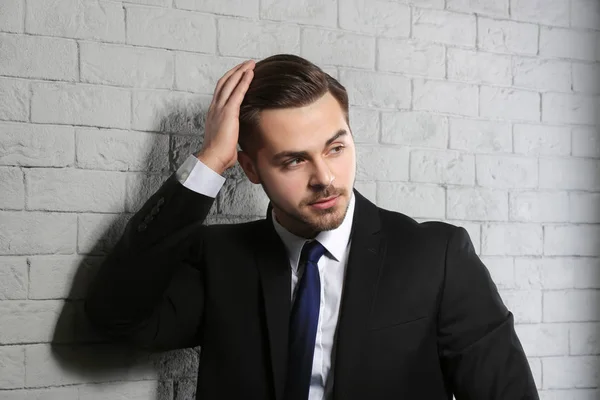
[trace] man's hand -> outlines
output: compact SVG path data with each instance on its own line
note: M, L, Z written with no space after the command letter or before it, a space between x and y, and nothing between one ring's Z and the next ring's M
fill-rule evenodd
M237 145L239 133L239 121L240 107L246 92L253 77L255 62L250 59L230 70L218 80L206 118L204 142L202 148L196 157L210 168L221 175L237 161Z

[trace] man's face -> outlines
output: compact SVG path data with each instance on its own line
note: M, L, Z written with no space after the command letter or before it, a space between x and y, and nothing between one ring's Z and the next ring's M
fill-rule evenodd
M269 110L265 110L260 113L261 144L256 154L254 179L250 177L255 183L261 183L272 204L278 222L295 234L306 237L312 237L321 231L335 229L341 224L346 213L354 184L356 163L355 147L350 129L345 120L343 112L335 98L328 92L322 97L306 107ZM333 199L327 202L322 199Z

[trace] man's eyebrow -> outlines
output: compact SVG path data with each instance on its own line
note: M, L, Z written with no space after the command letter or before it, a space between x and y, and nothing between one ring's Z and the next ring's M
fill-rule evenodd
M274 161L277 161L283 158L289 157L300 158L308 158L308 153L305 151L284 151L276 154L273 158ZM339 129L331 138L327 140L324 147L326 147L341 137L346 135L349 133L344 129Z

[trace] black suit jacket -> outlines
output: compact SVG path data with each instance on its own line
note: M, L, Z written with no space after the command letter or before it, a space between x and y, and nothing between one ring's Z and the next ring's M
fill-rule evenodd
M355 190L356 202L350 251L336 336L333 398L337 400L370 399L451 399L453 393L458 400L538 399L530 368L513 326L513 316L504 305L486 268L477 256L465 229L441 222L418 223L405 215L378 208ZM197 399L266 399L281 400L285 385L291 272L283 244L274 230L269 211L266 219L249 223L207 226L202 224L215 200L185 188L172 175L130 220L122 236L101 267L89 290L85 305L86 313L94 326L113 337L126 339L146 348L167 349L201 346Z

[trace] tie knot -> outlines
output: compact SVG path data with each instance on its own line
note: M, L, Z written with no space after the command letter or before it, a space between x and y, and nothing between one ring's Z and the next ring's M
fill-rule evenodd
M302 255L304 259L310 262L317 263L321 257L325 252L325 248L321 243L314 239L313 241L305 243L302 251Z

